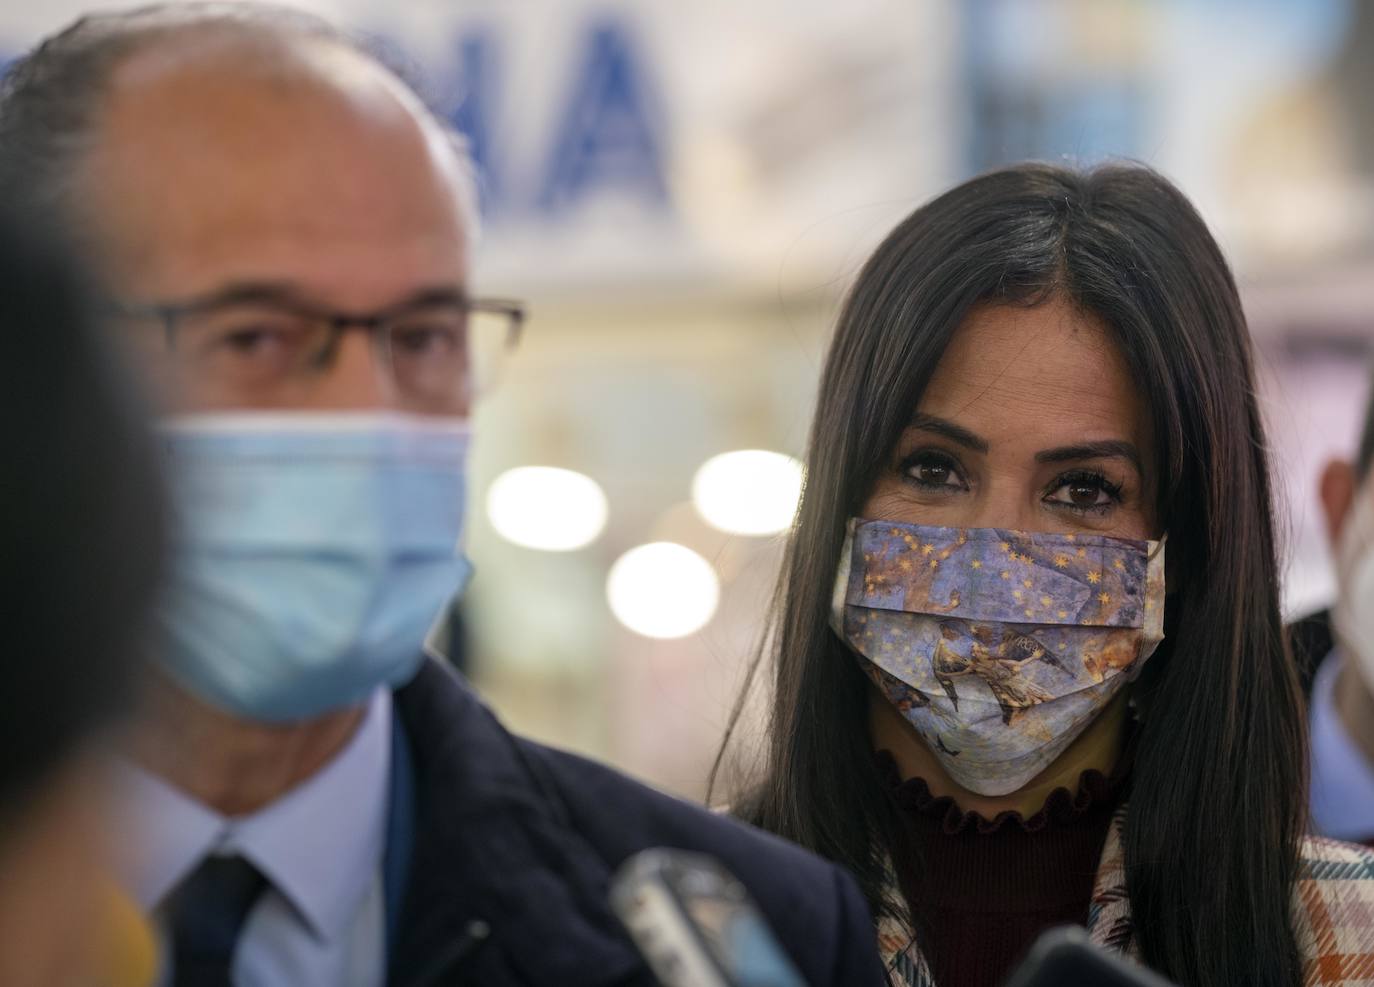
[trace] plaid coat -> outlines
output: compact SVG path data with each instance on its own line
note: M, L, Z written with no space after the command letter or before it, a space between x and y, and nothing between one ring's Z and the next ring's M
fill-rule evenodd
M1310 836L1303 842L1301 870L1294 898L1294 921L1299 943L1305 957L1305 984L1309 987L1374 987L1374 852L1363 847ZM1092 942L1138 960L1126 887L1122 833L1127 809L1124 805L1112 819L1098 871L1086 924ZM937 987L906 925L890 918L881 920L878 927L879 949L892 987Z

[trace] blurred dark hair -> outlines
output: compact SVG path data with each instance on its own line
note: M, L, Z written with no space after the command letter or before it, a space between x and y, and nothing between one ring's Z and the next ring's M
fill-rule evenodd
M0 217L0 445L6 461L0 487L0 592L5 614L0 696L0 810L12 815L70 753L128 706L141 660L164 547L163 497L151 437L106 344L104 329L95 324L87 286L62 250L10 215Z
M1231 272L1201 218L1180 191L1145 167L1113 166L1082 173L1049 166L1021 165L974 178L921 207L895 228L867 262L844 303L822 376L809 448L806 488L781 574L771 632L774 681L763 777L736 801L751 820L851 869L875 911L911 919L928 952L941 948L925 937L917 859L901 902L884 897L886 858L915 853L875 762L868 730L867 679L827 623L832 588L847 519L858 514L949 342L977 303L1034 305L1051 296L1065 298L1106 323L1149 407L1156 441L1157 514L1170 537L1166 639L1133 689L1141 713L1123 845L1134 932L1147 963L1172 979L1196 987L1300 984L1302 965L1289 914L1305 817L1305 734L1296 676L1283 636L1266 445L1254 396L1249 335Z

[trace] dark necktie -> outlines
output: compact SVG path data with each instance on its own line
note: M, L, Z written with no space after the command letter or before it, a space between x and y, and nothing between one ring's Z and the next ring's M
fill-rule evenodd
M165 906L171 940L175 987L231 987L230 972L234 950L248 915L266 886L266 880L252 864L238 856L209 856L173 892Z

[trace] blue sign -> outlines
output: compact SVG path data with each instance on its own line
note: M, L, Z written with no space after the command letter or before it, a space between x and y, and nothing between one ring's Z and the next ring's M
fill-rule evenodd
M567 214L583 203L608 189L638 199L649 211L662 211L670 205L662 149L662 115L652 81L632 35L622 24L612 21L593 24L587 32L564 95L542 162L532 172L538 176L534 188L521 188L501 153L499 103L502 68L498 43L488 30L465 33L458 46L462 101L449 119L467 139L480 176L484 212L499 220L504 213L522 211L553 219Z
M542 210L553 214L573 205L589 193L608 186L631 190L653 205L665 205L668 199L651 96L646 79L627 34L612 22L592 29L579 73L571 87L567 103L559 118L562 124L554 141L537 201Z
M496 45L487 31L477 31L460 38L458 66L461 101L450 118L451 123L467 139L469 152L479 177L479 190L483 212L491 212L498 208L502 190L499 172L494 162L491 127L494 104L500 95Z

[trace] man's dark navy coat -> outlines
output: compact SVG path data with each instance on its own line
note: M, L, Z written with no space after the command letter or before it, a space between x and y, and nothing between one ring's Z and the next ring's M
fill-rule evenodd
M885 984L869 914L851 879L833 866L781 840L640 785L605 767L510 735L457 675L430 660L412 682L395 692L397 715L411 751L414 812L402 909L394 933L389 983L394 987L436 987L440 985L653 985L655 981L609 906L607 898L611 874L629 856L647 847L675 847L713 855L744 883L809 984L854 987Z

